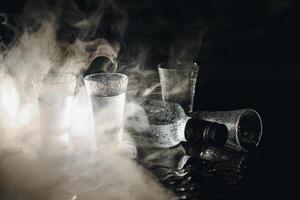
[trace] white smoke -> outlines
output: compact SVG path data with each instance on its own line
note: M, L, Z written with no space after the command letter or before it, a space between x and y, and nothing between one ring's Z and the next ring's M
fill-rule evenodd
M119 50L118 45L112 44L103 38L86 42L76 39L72 44L58 42L56 32L58 25L56 15L50 14L40 20L38 27L35 31L27 30L18 38L13 46L1 52L0 59L0 158L0 199L28 200L45 199L53 200L68 199L114 199L167 199L171 196L163 189L159 185L146 170L141 167L128 156L126 145L114 146L109 144L96 152L94 151L91 130L91 120L90 106L81 78L82 74L94 58L99 55L108 57L115 61ZM72 120L71 129L73 136L69 148L65 148L51 144L47 146L42 143L40 137L43 131L39 127L39 110L36 94L32 84L32 80L42 80L50 76L53 72L72 74L78 77ZM143 112L136 102L130 101L127 105L125 118L129 118ZM143 130L147 123L147 119L143 113L138 119L139 123L133 120L131 124L139 131ZM76 26L89 26L94 24L89 24L90 19L76 24ZM99 17L96 23L102 23ZM93 51L86 51L92 47Z

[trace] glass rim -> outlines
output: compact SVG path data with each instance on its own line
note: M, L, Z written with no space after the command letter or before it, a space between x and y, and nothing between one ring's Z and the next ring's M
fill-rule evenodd
M196 62L190 61L186 61L184 62L175 63L174 65L183 65L181 64L185 65L186 64L191 67L189 68L178 68L172 67L171 68L172 64L164 62L159 64L158 63L158 68L159 70L176 71L192 71L197 72L199 70L199 66Z
M122 73L112 72L109 73L101 72L100 73L90 74L84 77L84 81L89 81L94 82L96 81L91 78L96 77L108 75L116 75L122 78L121 80L127 81L129 78L128 76Z
M260 125L260 130L259 137L255 146L256 149L259 146L262 136L263 129L263 125L261 117L257 111L251 108L244 108L246 109L242 109L242 113L238 116L237 124L241 123L240 122L241 117L246 113L254 113L257 117L259 121ZM240 139L238 136L238 134L235 135L236 139L236 140L238 144L244 151L248 151L248 150L244 148L241 144ZM238 126L236 126L236 133L238 133Z
M32 82L37 83L49 83L54 84L69 83L69 82L76 81L76 76L72 74L68 73L56 72L51 72L51 76L52 74L55 75L53 74L57 75L54 77L64 77L62 76L68 77L64 80L54 80L56 79L49 81L51 80L43 79L32 79ZM45 78L47 75L44 77Z

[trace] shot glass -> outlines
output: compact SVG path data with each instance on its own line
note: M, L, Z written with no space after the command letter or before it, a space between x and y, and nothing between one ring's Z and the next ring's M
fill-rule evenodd
M237 150L246 152L254 150L258 147L262 136L262 128L263 130L262 121L260 116L255 110L248 108L244 109L229 111L220 111L210 112L206 111L202 112L197 112L192 114L193 117L208 121L220 123L227 125L229 135L227 141L225 145L232 148Z
M70 74L54 73L48 74L48 76L41 80L33 80L33 83L37 97L38 101L39 110L40 128L41 138L43 142L51 142L68 143L70 139L71 119L72 110L74 93L76 84L76 77Z
M161 64L158 66L160 82L161 86L163 101L168 101L178 103L181 105L187 114L193 112L193 102L194 98L195 88L198 72L198 66L196 63L188 62L182 62L184 63L168 64Z
M93 116L94 132L96 146L103 145L116 144L121 142L123 138L124 114L125 102L125 98L127 86L128 78L126 75L118 73L99 73L95 74L89 75L84 78L85 85L90 99Z

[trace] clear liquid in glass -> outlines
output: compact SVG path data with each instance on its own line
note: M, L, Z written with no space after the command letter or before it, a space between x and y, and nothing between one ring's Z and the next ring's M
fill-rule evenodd
M123 129L123 118L124 108L125 96L125 92L120 94L113 94L104 96L96 95L91 95L90 97L92 105L93 113L94 128L96 144L104 144L117 143L122 141Z

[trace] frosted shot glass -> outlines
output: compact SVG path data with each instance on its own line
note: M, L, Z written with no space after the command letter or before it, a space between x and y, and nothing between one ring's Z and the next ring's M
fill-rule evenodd
M42 141L47 143L51 142L68 143L70 139L71 119L73 101L76 83L76 77L70 74L52 73L43 79L39 80L32 80L37 97L38 103L39 112L40 128L40 132Z
M181 105L186 113L187 115L193 111L193 104L194 98L195 88L198 72L198 68L199 68L197 64L192 62L181 62L183 63L164 64L160 64L158 67L160 81L163 101L168 101L177 103Z
M204 120L214 122L221 123L226 125L229 133L227 141L225 145L229 147L237 150L246 152L255 150L259 145L261 140L262 134L262 128L263 130L262 121L260 115L254 110L250 108L237 110L227 111L218 111L212 112L206 111L200 112L196 112L192 114L193 117Z
M96 74L85 76L84 80L87 92L89 96L90 101L93 115L94 133L95 138L96 146L103 145L116 144L120 143L123 139L124 116L125 100L128 78L126 75L119 73L100 73Z

